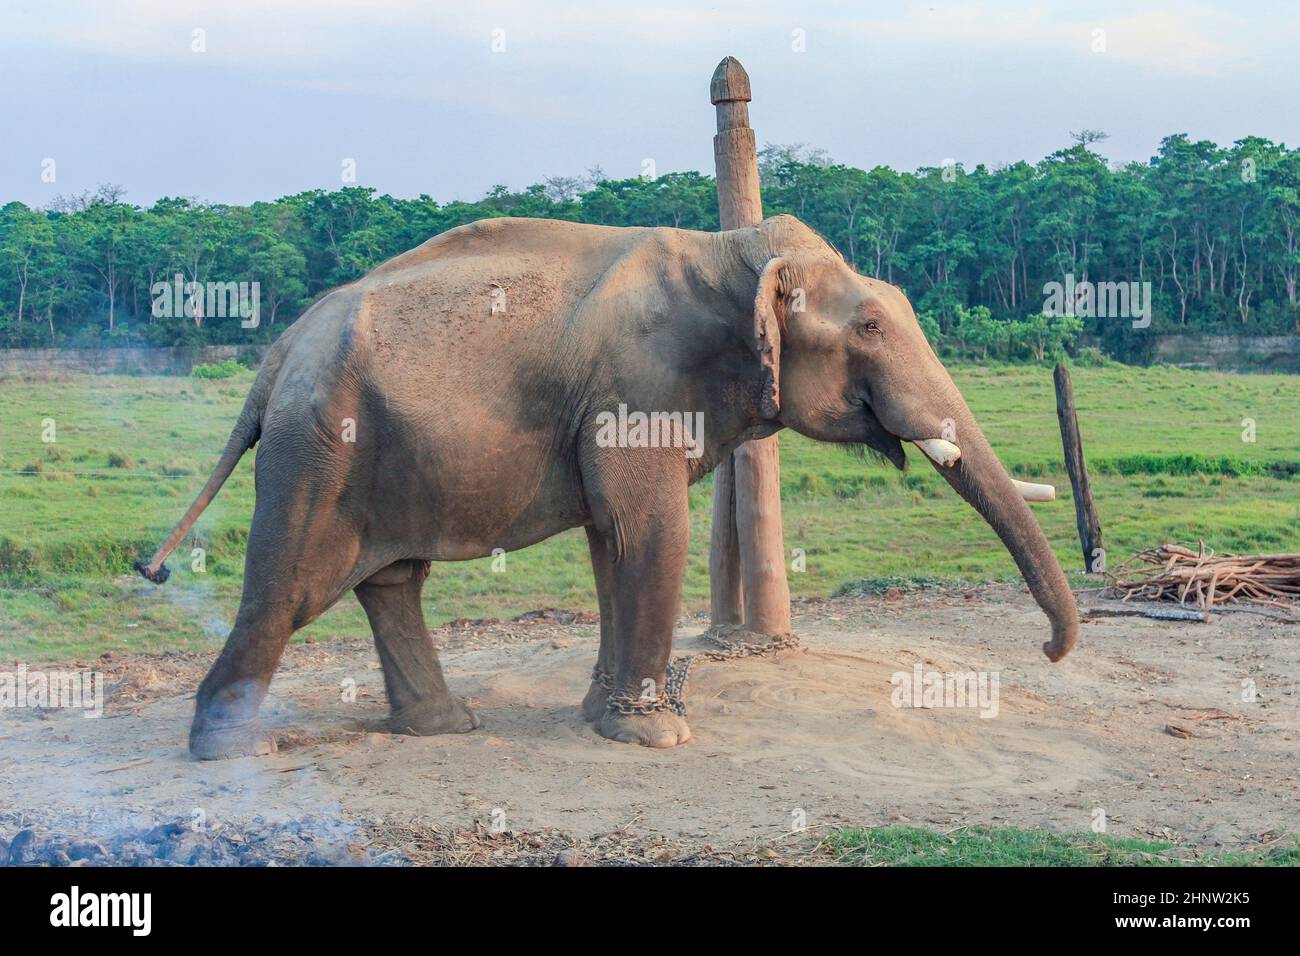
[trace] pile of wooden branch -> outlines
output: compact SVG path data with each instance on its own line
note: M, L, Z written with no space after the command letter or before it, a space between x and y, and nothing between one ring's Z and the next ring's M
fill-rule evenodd
M1120 599L1169 600L1204 611L1233 602L1255 602L1294 611L1300 608L1300 554L1242 555L1216 554L1201 542L1198 551L1172 543L1138 552L1132 561L1107 576L1111 579L1109 594Z

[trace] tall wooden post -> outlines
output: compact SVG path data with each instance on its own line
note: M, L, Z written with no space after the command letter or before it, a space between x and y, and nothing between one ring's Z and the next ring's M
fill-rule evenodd
M778 436L743 443L716 471L710 568L712 620L714 624L744 624L751 632L783 635L791 630L789 587L786 577L781 509ZM757 167L755 133L750 129L747 103L751 100L750 81L744 69L734 57L725 57L714 72L709 93L716 110L717 124L714 146L720 225L723 231L753 225L762 221L762 206Z
M1076 520L1084 561L1084 573L1092 573L1094 562L1103 556L1103 562L1096 570L1104 569L1104 553L1099 518L1093 499L1078 426L1070 376L1064 365L1058 363L1053 371L1059 422L1067 471L1071 481L1076 512Z

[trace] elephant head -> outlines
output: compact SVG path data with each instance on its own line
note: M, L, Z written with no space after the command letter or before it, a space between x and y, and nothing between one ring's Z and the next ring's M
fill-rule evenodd
M951 486L991 525L1012 555L1033 596L1051 621L1052 637L1042 648L1051 661L1063 659L1076 641L1079 617L1073 593L1045 536L1024 500L1040 488L1013 481L991 448L963 398L927 340L904 293L889 284L857 274L822 238L795 218L778 215L749 230L735 230L747 267L758 275L752 344L760 356L763 394L760 406L763 417L820 441L866 444L901 469L906 465L903 442L914 442Z

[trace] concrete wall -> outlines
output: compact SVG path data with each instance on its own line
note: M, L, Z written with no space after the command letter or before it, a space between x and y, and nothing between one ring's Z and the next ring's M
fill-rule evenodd
M195 349L169 348L43 349L0 349L0 375L30 372L74 372L104 374L142 374L146 375L189 374L193 365L218 363L247 353L262 354L268 346L245 346L224 345L203 347Z
M188 374L194 364L212 364L250 353L261 356L269 346L226 346L197 348L16 349L0 350L0 374L31 372L84 372L104 374ZM1159 335L1157 339L1155 358L1158 362L1185 367L1229 371L1268 371L1300 373L1300 336L1247 336ZM1097 344L1085 340L1081 344Z
M1267 371L1300 373L1300 335L1288 336L1218 336L1196 335L1159 335L1157 339L1155 359L1162 363L1191 368L1201 368L1225 371Z

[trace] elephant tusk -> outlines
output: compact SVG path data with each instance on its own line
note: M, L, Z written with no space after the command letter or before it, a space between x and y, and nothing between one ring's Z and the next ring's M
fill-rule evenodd
M1042 502L1054 501L1057 495L1053 485L1030 483L1012 479L1013 483L1023 499L1027 501Z
M937 464L950 467L960 459L961 452L958 446L943 439L933 438L914 442L922 451ZM1054 485L1031 483L1012 479L1014 486L1024 500L1028 501L1045 502L1054 501L1056 497Z
M938 438L932 438L914 442L925 454L937 464L945 466L951 466L960 458L961 452L958 446L948 441Z

